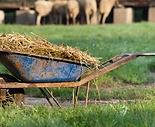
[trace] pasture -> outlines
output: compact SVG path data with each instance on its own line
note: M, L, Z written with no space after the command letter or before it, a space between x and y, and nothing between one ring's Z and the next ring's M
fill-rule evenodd
M0 126L4 127L37 126L46 126L46 127L50 126L59 127L63 126L72 127L94 127L98 127L102 126L107 127L155 127L154 119L155 113L154 109L155 107L154 102L155 92L153 84L155 81L155 64L155 57L141 57L101 77L96 81L99 86L101 94L101 99L104 100L118 99L123 101L117 104L91 105L86 108L84 106L80 106L74 109L72 107L60 109L54 108L50 108L45 106L23 107L22 108L14 106L4 108L6 109L0 108ZM58 26L54 25L36 26L8 25L0 25L0 33L19 33L31 35L37 35L48 39L50 42L62 45L68 45L73 47L77 47L83 51L86 51L92 55L101 58L102 62L116 55L128 53L145 52L155 52L155 25L150 23L137 23L139 24L125 25L94 25L88 26L84 25L78 26L79 25L71 26ZM70 89L53 89L53 92L56 97L60 97L62 99L70 99L71 91ZM40 96L40 93L35 89L25 91L30 95ZM91 88L90 99L94 99L97 98L96 92L94 88ZM82 88L79 97L81 100L85 97L83 93L85 92ZM2 73L9 73L2 65L0 68ZM133 102L128 101L124 103L123 100L136 100Z

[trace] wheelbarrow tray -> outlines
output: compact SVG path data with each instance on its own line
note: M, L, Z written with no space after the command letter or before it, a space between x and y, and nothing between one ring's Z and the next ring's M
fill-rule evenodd
M69 82L78 81L83 73L84 73L86 69L86 65L82 63L75 62L73 61L60 59L56 58L52 59L48 57L44 56L38 56L25 54L10 52L4 51L0 51L0 61L12 74L14 76L19 80L23 82L65 82Z

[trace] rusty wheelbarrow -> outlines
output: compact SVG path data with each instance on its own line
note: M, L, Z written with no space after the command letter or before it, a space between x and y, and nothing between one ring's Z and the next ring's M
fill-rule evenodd
M155 56L155 53L133 53L135 54L130 53L116 56L104 62L97 70L95 69L88 73L89 74L85 73L87 69L87 65L83 63L80 63L68 60L58 59L49 59L48 57L44 56L36 56L30 55L11 52L0 51L0 62L11 72L13 76L13 80L10 81L8 77L3 75L3 79L5 79L5 82L3 81L0 82L0 88L1 90L8 89L10 90L15 89L17 92L19 88L19 90L24 91L21 89L28 88L40 88L40 89L45 96L49 103L52 105L49 99L51 96L56 103L60 108L60 105L54 96L51 94L47 88L54 87L71 87L76 88L75 95L73 98L74 105L76 104L77 100L77 96L79 87L82 85L87 84L86 101L86 106L87 104L89 87L89 83L90 81L95 79L102 75L111 71L129 62L130 61L142 56Z

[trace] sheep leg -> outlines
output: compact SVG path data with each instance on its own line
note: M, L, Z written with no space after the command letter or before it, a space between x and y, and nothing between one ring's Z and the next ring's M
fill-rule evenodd
M110 12L107 12L106 14L105 12L102 20L102 24L105 24L105 22Z
M59 24L62 24L62 16L63 15L59 14L59 22L58 20Z
M91 24L90 23L89 15L87 13L86 16L87 24Z
M100 25L102 18L102 14L99 14L98 17L98 22Z
M69 25L69 16L70 15L66 14L67 25Z
M41 21L41 17L43 16L39 15L37 16L37 20L36 24L39 25L40 25Z
M97 14L95 13L94 12L91 18L91 24L97 24Z
M73 24L76 24L76 17L73 17Z
M63 18L61 14L60 16L60 24L64 23L63 22Z

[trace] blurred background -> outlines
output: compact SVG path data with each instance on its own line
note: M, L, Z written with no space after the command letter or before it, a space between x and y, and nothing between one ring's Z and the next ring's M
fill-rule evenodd
M146 21L155 22L155 10L154 8L155 4L155 0L119 0L120 5L122 6L117 6L113 5L106 19L105 23L128 23ZM38 12L37 8L35 3L38 2L35 0L0 0L0 23L9 24L23 24L34 25L36 24L37 16L40 12ZM67 24L67 18L66 13L68 13L66 10L66 6L68 1L71 1L69 0L50 0L51 3L53 3L50 12L48 12L48 14L42 16L40 23L43 24ZM85 0L74 0L78 2L79 9L78 13L75 18L76 18L76 24L87 24L86 15L86 7L87 6L83 5ZM93 22L92 24L102 24L101 19L98 18L100 13L100 5L102 0L95 0L97 9L96 11L97 15L97 22L95 23ZM47 7L46 6L42 4L43 8L41 6L42 10ZM72 25L73 24L71 20L70 18L69 21ZM43 1L45 0L41 0L39 1ZM90 16L91 18L91 14L90 12Z

